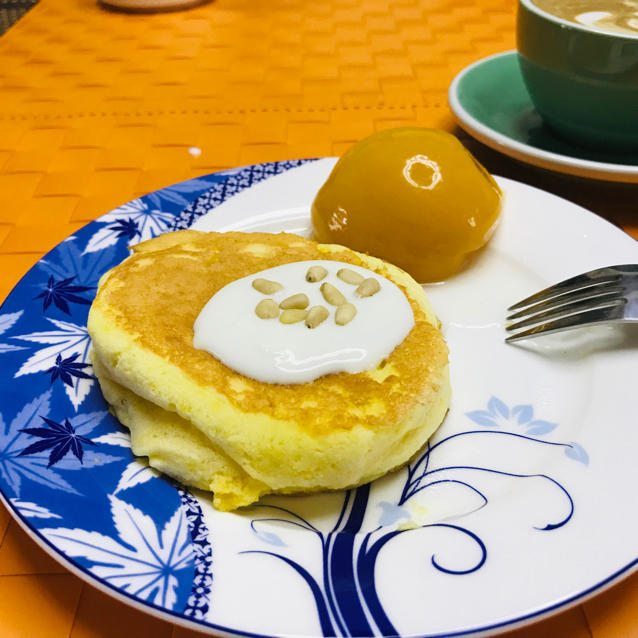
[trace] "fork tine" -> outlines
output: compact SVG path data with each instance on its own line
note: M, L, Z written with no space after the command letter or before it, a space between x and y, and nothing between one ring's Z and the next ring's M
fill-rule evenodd
M601 289L599 288L595 289L589 288L573 293L566 293L556 297L552 297L546 300L527 307L506 317L506 321L510 321L516 319L533 315L546 310L547 311L557 308L564 308L566 311L570 305L583 301L601 302L617 298L623 290L622 286L606 286Z
M506 331L510 332L522 328L536 324L573 315L591 310L624 306L627 302L622 296L613 295L610 299L602 300L598 297L590 300L584 300L571 304L562 305L544 312L538 313L511 324L506 325Z
M623 316L622 305L615 305L611 307L593 309L537 325L527 330L509 336L504 340L508 343L512 343L534 335L554 333L589 324L598 323L620 319Z
M529 305L547 300L554 297L583 289L587 289L596 286L604 286L621 280L621 275L607 268L589 273L580 275L568 279L551 286L536 293L510 306L507 310L512 311L518 310ZM595 274L600 272L600 276Z

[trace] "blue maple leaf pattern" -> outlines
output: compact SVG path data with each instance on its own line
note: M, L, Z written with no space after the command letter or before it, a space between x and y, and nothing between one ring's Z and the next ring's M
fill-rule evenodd
M108 228L114 231L117 237L126 237L130 240L134 240L136 236L140 235L140 231L138 226L134 219L130 218L118 219L114 223L109 225Z
M33 299L43 299L43 313L47 310L52 303L63 312L70 316L71 313L67 302L89 305L91 301L75 294L91 290L90 287L84 286L72 285L75 276L56 281L54 277L50 276L44 290Z
M60 378L63 383L69 386L73 387L73 377L88 379L94 378L87 373L83 372L83 368L91 367L89 363L79 362L74 361L78 358L79 353L76 353L69 357L62 360L61 354L57 355L54 366L47 369L45 373L51 374L50 384L52 384L56 379Z
M83 468L91 468L122 461L123 457L106 454L92 450L90 455L85 453L82 464L71 454L57 463L54 468L48 467L49 455L44 452L25 455L21 454L32 441L28 429L40 427L42 416L50 416L52 390L50 389L43 394L23 406L13 419L7 422L0 412L0 479L4 484L5 494L20 498L23 483L36 484L50 489L75 494L81 493L64 479L60 471L77 471ZM77 433L87 436L94 432L108 413L105 411L89 412L69 418L70 423Z
M93 234L86 244L82 256L94 253L116 245L123 239L130 245L145 241L171 229L174 219L174 213L181 209L190 201L196 198L196 194L206 189L210 183L206 180L192 180L188 183L173 187L159 196L146 196L132 201L109 212L102 216L96 221L103 226Z
M84 246L77 236L71 236L60 244L46 257L37 264L46 274L59 280L74 277L74 285L86 286L88 290L94 291L102 274L119 261L116 246L111 246L95 253L83 255Z
M82 463L84 451L81 444L96 446L94 442L84 436L78 435L67 418L62 425L46 417L40 416L49 427L22 428L20 431L42 439L30 445L20 452L20 456L35 454L51 449L47 467L51 467L66 456L69 451Z
M0 335L1 335L8 331L18 320L23 315L23 310L17 311L19 312L4 314L0 315ZM24 349L24 347L5 343L0 343L0 353L15 351Z
M33 333L13 336L14 339L20 339L36 343L47 344L45 348L40 348L27 359L15 374L15 378L28 374L47 372L57 365L58 356L61 356L60 362L77 354L79 359L83 363L88 363L88 354L90 346L90 338L87 331L86 322L80 323L74 323L47 318L47 321L53 324L58 330L31 332ZM64 384L63 386L68 397L76 410L87 396L94 382L94 377L78 377L76 382L72 385Z
M194 559L193 544L189 536L189 523L182 508L178 507L162 528L147 514L113 495L109 495L113 525L118 536L107 535L97 530L61 527L40 529L40 533L68 556L82 558L89 563L88 569L103 582L127 594L170 610L177 605L179 585L191 576Z

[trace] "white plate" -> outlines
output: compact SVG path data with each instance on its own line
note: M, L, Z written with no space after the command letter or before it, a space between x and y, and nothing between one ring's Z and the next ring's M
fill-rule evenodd
M10 396L2 401L6 438L0 437L0 488L12 513L39 544L69 568L98 588L160 617L218 635L485 635L526 624L584 599L634 570L638 559L638 514L635 507L638 435L634 397L638 352L638 331L616 326L590 328L536 340L521 346L504 345L504 309L513 302L559 279L605 264L638 262L638 244L616 227L565 200L507 179L497 178L506 195L501 223L488 247L471 267L444 283L427 287L450 347L453 400L447 418L424 455L411 466L354 491L301 497L271 497L240 513L216 513L205 494L188 494L131 459L125 440L90 380L73 377L71 388L42 374L55 358L55 343L75 325L82 352L81 313L76 325L52 302L39 320L23 310L45 303L33 293L47 288L49 272L59 282L78 272L65 292L74 322L76 309L87 308L67 295L90 297L90 290L69 291L69 286L86 284L125 255L126 232L137 241L169 228L174 218L182 226L216 204L193 228L308 232L310 201L336 160L324 159L297 167L260 165L174 186L116 209L59 246L25 277L3 306L0 321L2 340L15 348L2 351ZM35 415L69 425L86 439L82 464L68 451L46 468L52 449L26 451L44 437L44 422ZM177 194L188 192L191 203L183 213L175 202ZM33 474L7 474L28 462Z

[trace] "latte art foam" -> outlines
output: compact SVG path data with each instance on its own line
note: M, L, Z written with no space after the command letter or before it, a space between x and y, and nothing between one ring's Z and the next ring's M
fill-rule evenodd
M574 23L598 29L620 33L638 35L638 0L533 0L533 4L544 11L557 17Z

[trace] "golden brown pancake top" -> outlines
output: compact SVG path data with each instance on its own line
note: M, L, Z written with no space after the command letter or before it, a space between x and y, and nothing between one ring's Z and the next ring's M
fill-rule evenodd
M98 291L95 303L113 316L118 326L128 332L141 346L177 366L201 386L213 387L241 411L265 413L277 419L294 421L310 433L319 434L341 428L348 429L364 421L368 427L391 426L412 411L417 403L427 403L437 389L434 385L447 360L447 348L440 331L428 322L420 305L408 296L415 318L415 326L403 341L377 368L383 372L374 378L367 372L330 374L304 384L269 384L251 379L234 371L207 352L193 348L193 325L202 308L214 293L232 281L269 268L296 261L323 259L333 260L373 269L380 275L390 278L385 268L372 268L355 253L347 249L324 252L315 242L290 234L236 233L201 233L194 231L180 231L135 246L134 254L110 272ZM405 287L395 281L405 294Z

